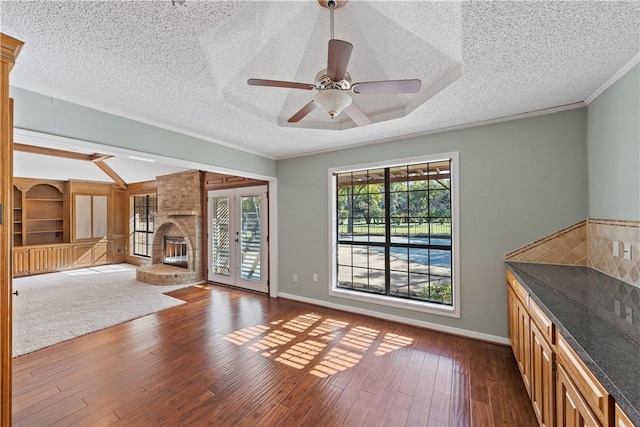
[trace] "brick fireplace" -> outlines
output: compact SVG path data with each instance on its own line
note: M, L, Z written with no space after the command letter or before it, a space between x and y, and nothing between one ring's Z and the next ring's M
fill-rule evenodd
M158 285L184 284L203 282L204 276L202 265L202 241L203 237L202 228L202 174L198 171L188 171L157 177L157 199L158 205L157 212L154 216L154 232L153 236L151 264L138 267L136 276L137 280ZM176 259L177 253L176 242L180 242L180 263L167 263L168 258ZM169 248L169 258L166 253L167 241L171 242Z

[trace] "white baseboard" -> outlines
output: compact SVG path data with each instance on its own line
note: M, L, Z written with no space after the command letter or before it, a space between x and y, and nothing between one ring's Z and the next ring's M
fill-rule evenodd
M346 305L338 304L320 300L309 298L287 293L280 292L278 295L283 298L330 308L364 315L419 327L474 339L505 345L509 345L510 341L508 338L477 332L414 319L360 308Z

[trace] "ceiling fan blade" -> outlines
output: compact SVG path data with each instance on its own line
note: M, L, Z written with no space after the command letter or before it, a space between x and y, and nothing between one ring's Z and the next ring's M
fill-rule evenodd
M310 90L315 88L315 84L300 83L296 82L282 81L276 80L256 79L252 78L247 80L248 85L286 88Z
M353 47L352 43L336 39L330 39L328 45L328 57L327 74L332 81L337 82L344 78Z
M314 110L316 106L315 102L312 100L287 120L291 123L298 122L312 111Z
M356 124L360 127L368 125L372 123L370 119L366 115L353 101L350 105L343 110Z
M408 80L392 80L380 81L362 82L353 84L352 87L353 92L357 94L378 94L401 93L417 93L421 87L421 81L418 79L412 79Z

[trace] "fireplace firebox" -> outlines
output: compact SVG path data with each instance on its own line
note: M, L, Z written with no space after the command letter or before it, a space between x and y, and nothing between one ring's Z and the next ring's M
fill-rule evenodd
M187 241L185 237L178 237L164 236L164 250L163 263L165 264L183 268L188 268L188 254Z

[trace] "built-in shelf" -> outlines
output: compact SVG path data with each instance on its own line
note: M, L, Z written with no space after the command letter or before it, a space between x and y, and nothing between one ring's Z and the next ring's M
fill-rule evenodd
M23 191L14 186L14 207L13 211L14 237L14 246L46 244L57 244L65 242L64 197L60 184L56 182L45 181L31 186Z

